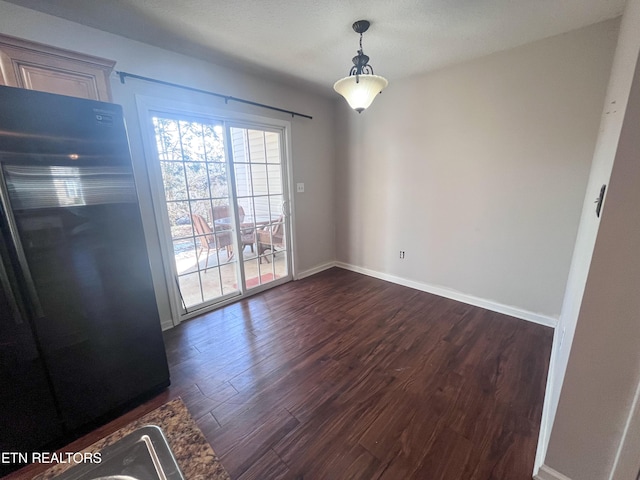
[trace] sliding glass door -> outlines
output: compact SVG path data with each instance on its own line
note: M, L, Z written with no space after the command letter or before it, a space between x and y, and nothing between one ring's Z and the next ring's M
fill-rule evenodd
M223 228L217 228L212 216L218 207L232 204L224 142L223 127L222 123L210 123L159 115L152 118L158 154L157 160L161 173L166 222L169 226L169 233L173 258L168 260L174 263L176 285L183 310L187 311L237 292L237 269L229 255L235 225L231 222Z
M149 111L149 124L153 131L153 155L149 170L160 238L164 240L163 257L168 284L174 291L174 309L182 318L206 311L219 304L291 279L288 203L282 129L233 123L228 120L193 116L185 113Z
M242 269L247 289L270 283L279 278L288 276L288 242L286 241L287 221L285 214L287 204L284 195L282 169L282 158L280 144L280 134L276 132L247 128L231 127L230 132L235 182L235 194L240 213L240 231L243 244L243 260ZM247 251L247 246L251 246L251 252Z

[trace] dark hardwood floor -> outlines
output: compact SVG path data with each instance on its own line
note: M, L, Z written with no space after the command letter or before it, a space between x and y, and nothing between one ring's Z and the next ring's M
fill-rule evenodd
M334 268L309 278L284 285L187 322L164 333L173 385L157 398L69 446L64 450L83 448L171 398L181 397L234 480L312 479L459 480L531 480L552 339L552 329L340 269Z
M290 283L186 323L166 333L165 337L172 376L171 396L181 396L234 480L263 479L449 479L454 480L531 479L552 339L552 329L336 268L297 282Z

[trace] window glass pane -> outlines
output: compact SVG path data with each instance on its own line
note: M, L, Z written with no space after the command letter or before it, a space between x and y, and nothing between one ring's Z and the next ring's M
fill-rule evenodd
M231 136L231 146L233 154L233 161L236 163L249 163L248 150L246 144L246 138L247 132L245 129L237 128L230 128Z
M266 165L252 164L251 167L252 182L254 195L268 195L267 176L267 172Z
M206 230L208 232L213 229L212 224L211 202L208 200L198 200L190 202L191 213L196 214L202 217L205 222L204 227L209 227L209 230ZM204 229L203 231L199 233L205 233ZM199 226L196 223L195 227Z
M268 163L280 164L281 160L280 147L280 134L273 132L265 132L265 140L267 160Z
M222 280L222 284L223 294L227 294L239 291L238 290L236 271L236 266L235 262L232 262L221 265L220 269Z
M160 160L182 160L182 154L179 129L177 121L170 119L154 117L153 122L155 130L157 147Z
M267 165L268 175L268 186L270 194L283 194L282 187L281 167L278 165Z
M232 258L233 252L233 230L227 230L215 234L216 248L218 251L218 257L221 263L226 262Z
M181 138L180 137L183 154L183 159L186 161L205 161L205 150L203 136L202 124L198 122L180 121L179 123Z
M261 283L259 268L258 263L258 259L251 259L244 262L245 279L247 288L253 288L260 285Z
M255 215L258 221L269 221L271 217L270 215L269 202L269 196L263 196L259 197L253 197L255 211Z
M209 185L207 165L203 162L188 162L184 164L185 168L188 192L190 199L203 199L209 197Z
M252 163L266 163L265 141L264 132L256 130L247 130L248 145L249 161Z
M225 163L226 159L225 154L223 132L222 126L218 124L205 124L203 127L204 143L205 153L207 162Z
M242 197L249 196L253 195L253 191L251 175L251 169L249 164L243 163L235 163L234 165L236 185L236 190L238 197Z
M222 290L220 278L220 271L219 267L215 267L209 269L201 275L203 288L203 296L205 301L212 300L222 295Z
M280 195L272 195L268 197L268 201L271 215L273 217L280 217L283 213L283 197Z
M197 270L197 253L201 253L201 247L198 241L197 247L193 237L189 237L181 240L174 240L173 244L174 254L176 262L177 273L180 275L193 272Z
M287 265L285 252L281 252L276 254L273 258L273 265L275 273L275 279L285 277L288 275L288 269Z
M162 161L160 163L165 194L166 201L183 200L187 199L187 190L183 162L170 162Z
M202 299L200 281L200 274L196 272L194 273L188 274L178 277L180 290L183 300L188 308L198 304L202 303Z
M192 235L193 233L191 222L189 206L188 202L184 201L179 201L177 202L167 202L166 206L168 213L172 236L172 238L181 238Z
M241 206L243 211L248 222L249 218L249 217L253 217L254 213L253 203L253 199L250 197L246 198L240 198L237 203L240 208Z
M226 165L225 163L207 163L208 171L208 178L211 198L225 198L229 196L228 179Z

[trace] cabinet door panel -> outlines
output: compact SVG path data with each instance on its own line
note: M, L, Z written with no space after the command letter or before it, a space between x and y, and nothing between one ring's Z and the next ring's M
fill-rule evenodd
M0 34L0 84L10 86L103 101L111 101L111 96L109 76L115 64L113 61L61 49Z
M76 72L67 72L63 70L35 65L20 65L21 76L24 84L24 88L58 94L72 96L89 99L99 99L98 87L94 77L90 75L86 75Z

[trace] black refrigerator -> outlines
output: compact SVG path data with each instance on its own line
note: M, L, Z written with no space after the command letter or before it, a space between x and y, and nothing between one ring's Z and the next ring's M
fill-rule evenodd
M0 452L30 452L51 445L109 413L169 384L169 374L153 287L126 132L120 105L7 87L0 88ZM12 467L0 465L1 474Z

